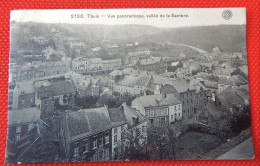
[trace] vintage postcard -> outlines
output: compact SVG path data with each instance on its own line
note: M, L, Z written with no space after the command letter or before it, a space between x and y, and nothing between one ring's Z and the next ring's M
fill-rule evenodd
M254 152L251 132L247 58L246 45L246 8L180 8L172 9L165 9L101 9L19 10L11 11L10 24L9 96L8 115L8 130L6 142L6 163L41 163L64 162L114 161L153 160L204 160L249 159L254 158Z

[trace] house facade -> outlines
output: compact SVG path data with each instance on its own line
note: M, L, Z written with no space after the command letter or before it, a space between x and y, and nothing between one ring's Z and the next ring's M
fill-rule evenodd
M28 132L35 127L36 123L40 120L40 110L36 107L32 107L30 108L26 108L14 110L10 110L8 113L8 130L7 138L13 142L17 142L18 141Z
M132 107L139 111L142 114L148 119L150 124L159 123L171 123L182 119L182 105L180 101L173 95L169 95L157 94L155 95L150 95L142 96L137 98L132 101Z
M64 158L68 161L99 161L116 160L118 156L119 152L118 148L122 140L121 134L125 127L127 129L127 123L125 117L119 118L111 115L117 115L118 111L116 110L108 110L107 107L102 107L100 108L96 108L90 109L80 110L76 112L68 113L65 117L62 122L61 133L61 144L63 148L64 154Z
M43 116L46 115L50 115L52 114L54 110L59 109L59 107L64 107L73 108L75 105L75 90L73 86L70 81L67 80L54 82L50 82L47 80L42 80L44 81L34 82L34 86L36 87L35 104L40 109Z
M218 82L218 92L220 93L225 90L225 89L229 87L234 88L240 87L240 86L248 84L248 81L243 78L242 77L238 75L233 75L235 76L220 76Z

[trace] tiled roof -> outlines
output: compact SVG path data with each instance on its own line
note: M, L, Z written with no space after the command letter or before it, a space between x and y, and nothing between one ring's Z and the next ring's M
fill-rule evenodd
M15 110L9 110L8 113L8 125L12 125L24 123L35 122L39 120L40 120L40 109L39 111L38 107L29 107L31 108L27 108Z

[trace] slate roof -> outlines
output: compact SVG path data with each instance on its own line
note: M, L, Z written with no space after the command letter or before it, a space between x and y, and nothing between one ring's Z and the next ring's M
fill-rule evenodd
M63 82L59 82L53 83L48 86L42 86L38 88L37 89L38 96L40 97L42 93L43 93L43 94L48 92L52 94L52 96L56 96L68 94L76 92L75 91L75 90L73 86L70 81L61 81Z
M96 108L79 110L79 111L71 113L69 113L66 120L67 120L67 124L68 128L69 136L71 140L79 138L83 136L91 135L100 132L107 130L112 126L107 108L106 107L102 107L100 108Z
M121 71L125 74L136 74L139 72L131 67L127 67Z
M225 108L226 109L233 108L234 106L239 107L240 105L244 105L245 103L244 99L236 93L236 89L229 87L227 88L223 91L221 93L217 94L217 100L221 102L221 106Z
M102 59L100 58L89 58L91 59L86 59L89 61L93 63L102 63Z
M39 120L40 120L40 109L39 111L38 107L29 107L31 108L27 108L15 110L9 110L8 113L8 125L13 125L20 124L24 123L35 122Z
M248 85L244 85L238 88L237 89L237 94L243 98L244 99L249 100L249 96L250 98L249 93L249 89Z
M147 76L140 76L135 84L135 85L140 86L148 86L149 83L151 79L150 75L149 77Z
M124 78L118 81L117 84L125 86L128 86L133 87L136 83L138 79L138 77L130 75L126 75L125 77L124 75Z
M238 67L247 77L248 75L248 66L246 65L241 66L243 67Z
M174 94L168 94L166 97L166 99L169 105L172 105L181 104L180 100L176 97L175 96Z
M152 79L152 84L158 85L162 85L169 84L171 85L173 80L175 79L170 78L157 76L153 76Z
M211 88L218 89L218 82L208 81L209 80L204 80L204 84L207 88Z
M154 64L160 61L160 57L152 57L148 59L144 59L140 61L140 64L143 65L147 65Z
M136 100L144 107L151 107L162 106L166 106L173 105L181 103L177 98L172 95L170 95L165 98L164 99L163 95L159 94L160 95L148 95L139 97L134 100Z
M128 125L130 125L132 127L138 125L138 124L143 122L147 120L147 118L138 111L135 109L131 107L126 105L126 103L123 103L121 107L123 107L123 109L125 116L127 120Z
M178 80L174 80L172 84L176 90L180 93L185 92L189 89L190 90L194 90L194 87L189 85L187 81L184 79L176 79Z
M99 108L95 108L86 110L90 127L92 133L94 133L109 129L111 126L110 119L107 108L103 107Z
M177 66L179 63L179 61L175 61L177 62L173 62L172 61L171 66Z
M171 85L167 84L163 86L162 86L160 90L160 92L164 94L168 94L175 93L176 92L174 87Z
M124 110L121 108L123 107L118 107L120 108L114 108L108 109L108 111L111 123L112 126L116 126L121 125L127 122L126 115L125 117Z
M115 70L113 71L108 75L113 76L118 76L116 75L122 76L123 74L124 73L120 70Z
M234 76L223 76L219 77L219 79L218 83L221 84L227 85L238 86L247 84L248 82L240 76L238 75Z
M231 74L234 70L234 69L229 68L223 69L225 68L218 68L214 70L213 69L213 73L217 75L223 75L230 76Z
M216 106L214 102L213 101L209 101L205 106L203 109L203 112L206 111L210 114L211 114L213 118L217 119L221 117L223 114L224 113L222 109Z

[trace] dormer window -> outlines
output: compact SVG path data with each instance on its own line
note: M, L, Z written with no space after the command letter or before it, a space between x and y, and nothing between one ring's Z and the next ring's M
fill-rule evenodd
M24 89L22 92L21 90L21 95L24 95L25 93Z

